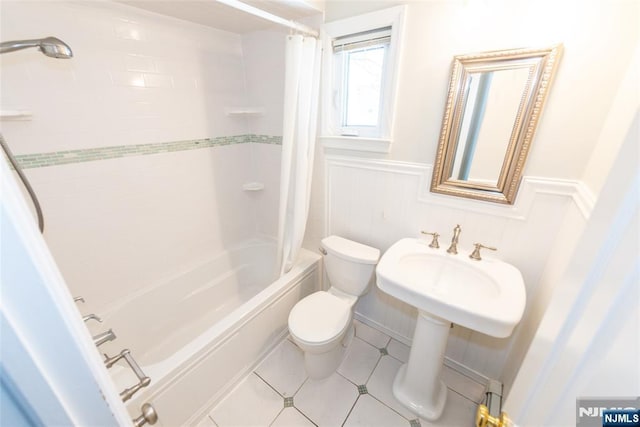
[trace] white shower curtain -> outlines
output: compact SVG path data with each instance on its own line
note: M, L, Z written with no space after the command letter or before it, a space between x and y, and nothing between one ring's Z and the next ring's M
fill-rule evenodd
M278 264L281 275L290 270L302 245L308 213L309 206L317 123L320 78L321 44L316 38L296 35L286 37L286 63L281 168L281 178L278 239Z

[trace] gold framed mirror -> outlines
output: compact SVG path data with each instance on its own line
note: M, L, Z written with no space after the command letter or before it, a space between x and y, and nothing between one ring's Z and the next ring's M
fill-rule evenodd
M546 98L562 52L562 44L543 49L516 49L455 56L453 62L441 131L431 185L432 192L507 204L514 203L525 163Z

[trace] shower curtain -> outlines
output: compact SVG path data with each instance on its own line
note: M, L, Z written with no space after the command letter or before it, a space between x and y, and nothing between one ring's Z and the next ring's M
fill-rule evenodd
M309 206L317 123L320 78L321 44L316 38L293 35L286 38L286 59L281 171L278 241L278 265L281 275L290 270L302 245L308 213Z

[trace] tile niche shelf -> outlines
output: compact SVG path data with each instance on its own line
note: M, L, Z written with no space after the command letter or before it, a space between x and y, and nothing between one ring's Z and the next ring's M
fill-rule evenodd
M254 117L263 116L265 113L265 109L262 107L226 107L225 110L226 115L230 116L247 117Z

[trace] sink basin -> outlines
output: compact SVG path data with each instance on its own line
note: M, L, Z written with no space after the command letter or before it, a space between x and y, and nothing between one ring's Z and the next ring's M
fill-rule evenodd
M450 255L443 249L432 249L422 240L407 238L397 242L386 251L380 260L376 269L377 285L382 291L417 308L419 313L408 363L399 370L393 385L394 396L408 408L423 418L434 420L440 416L445 405L447 389L439 378L451 322L479 332L500 338L508 337L521 318L525 307L526 297L522 276L518 269L508 263L495 259L472 260L465 254Z
M523 280L520 271L513 266L497 259L472 260L464 254L450 255L443 249L433 249L418 239L406 238L397 242L384 254L377 267L377 284L381 290L421 310L467 328L500 338L509 336L522 316L526 300Z

